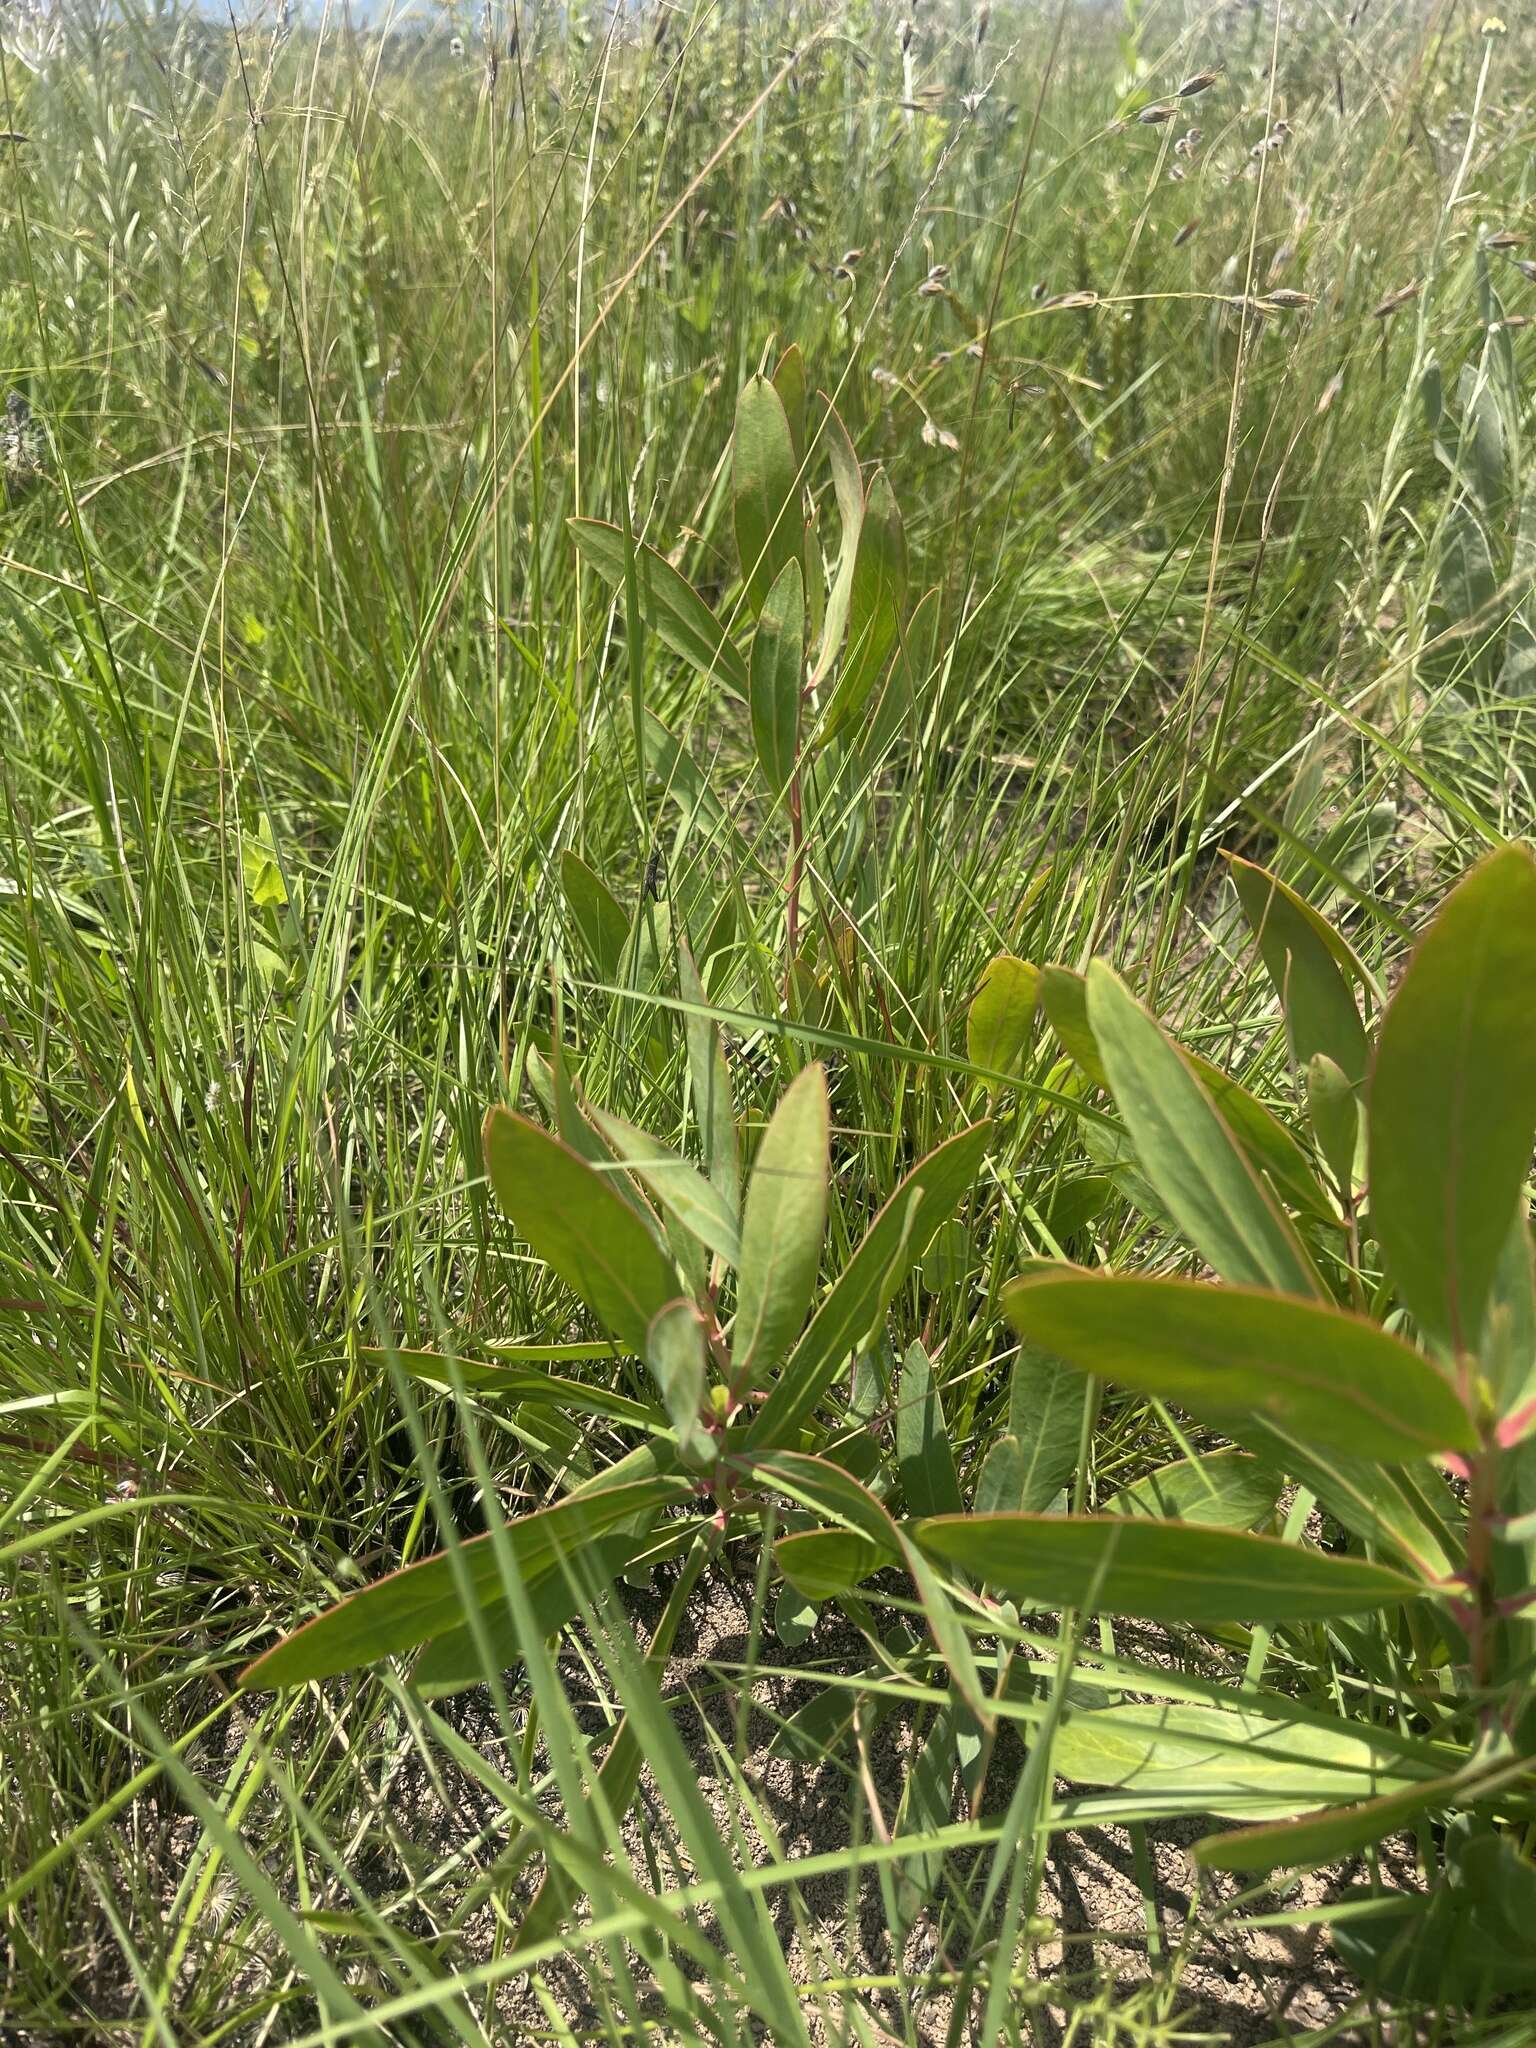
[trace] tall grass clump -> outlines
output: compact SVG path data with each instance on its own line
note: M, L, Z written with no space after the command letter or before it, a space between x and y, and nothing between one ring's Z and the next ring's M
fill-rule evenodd
M1536 662L1531 24L1441 5L831 7L229 12L17 3L0 14L0 1771L0 2035L21 2042L1531 2040L1536 1338L1528 1200L1536 1094L1532 756Z

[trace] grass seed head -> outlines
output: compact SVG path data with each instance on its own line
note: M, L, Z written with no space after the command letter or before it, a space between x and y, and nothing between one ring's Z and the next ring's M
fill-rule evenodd
M1190 98L1204 93L1218 82L1220 74L1213 70L1206 70L1194 74L1182 81L1175 89L1175 97L1179 99Z

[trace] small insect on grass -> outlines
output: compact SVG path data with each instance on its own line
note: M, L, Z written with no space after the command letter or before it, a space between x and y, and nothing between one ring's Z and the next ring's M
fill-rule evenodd
M1371 318L1385 320L1416 299L1421 291L1421 283L1417 280L1388 293L1373 309Z

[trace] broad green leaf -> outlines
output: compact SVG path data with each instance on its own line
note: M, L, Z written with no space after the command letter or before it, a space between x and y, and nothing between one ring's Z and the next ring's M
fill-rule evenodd
M740 1208L740 1164L734 1105L729 1073L717 1023L702 1013L708 1001L690 951L680 944L678 960L680 995L690 1009L684 1017L694 1121L702 1142L709 1179L735 1218Z
M1323 1053L1315 1053L1306 1065L1306 1092L1309 1117L1318 1149L1342 1191L1351 1192L1354 1185L1354 1168L1359 1136L1359 1109L1354 1086L1335 1061Z
M352 1595L305 1624L255 1660L239 1676L242 1687L279 1687L336 1675L407 1650L460 1624L462 1611L454 1557L445 1551L406 1567ZM582 1552L607 1532L646 1512L691 1497L694 1485L685 1477L660 1475L567 1499L509 1523L506 1530L519 1571L531 1583L556 1567L562 1558ZM489 1604L500 1600L500 1576L492 1538L488 1533L458 1545L458 1555L476 1597Z
M1027 1342L1021 1344L1010 1379L1009 1430L1021 1448L1021 1494L1014 1506L1029 1512L1043 1512L1051 1506L1076 1472L1081 1448L1088 1390L1082 1375L1053 1354Z
M1227 1709L1195 1704L1158 1705L1137 1703L1070 1713L1057 1729L1052 1752L1053 1770L1069 1779L1155 1798L1167 1796L1193 1812L1288 1815L1313 1808L1322 1800L1350 1801L1438 1781L1438 1772L1410 1761L1364 1724L1272 1718L1255 1709Z
M668 1561L708 1529L708 1518L691 1517L668 1522L657 1528L652 1515L643 1515L636 1528L602 1537L567 1556L527 1587L540 1642L575 1620L582 1607L624 1574ZM413 1689L428 1699L447 1696L486 1683L487 1673L476 1631L465 1623L427 1642L411 1673ZM482 1611L481 1626L495 1670L505 1670L521 1659L525 1650L510 1612L504 1603L494 1598Z
M625 1347L643 1356L650 1319L678 1293L675 1269L643 1221L606 1177L561 1141L520 1115L496 1106L484 1121L486 1169L496 1195L520 1234Z
M1018 1509L1024 1505L1024 1463L1022 1451L1017 1437L1005 1434L994 1441L986 1454L975 1482L973 1510L981 1514Z
M824 1067L814 1062L798 1076L778 1105L759 1146L747 1192L742 1228L737 1310L732 1337L732 1377L739 1393L764 1381L802 1330L815 1290L826 1218L830 1120Z
M848 604L846 649L837 682L821 722L818 738L824 742L850 731L858 723L897 637L908 582L904 529L892 489L883 469L873 476L865 500Z
M885 1551L855 1530L831 1527L789 1534L777 1540L773 1555L789 1585L807 1601L819 1603L840 1597L892 1561Z
M1032 964L1003 952L988 963L967 1012L967 1058L973 1066L990 1073L1011 1074L1018 1070L1031 1038L1039 987L1039 973Z
M637 596L640 614L662 642L703 675L719 681L743 699L747 693L747 671L741 656L705 602L661 554L646 544L633 544ZM589 518L573 518L567 522L580 553L605 581L616 590L624 589L629 544L621 528Z
M1191 1243L1225 1279L1291 1294L1321 1296L1324 1291L1290 1223L1264 1187L1187 1061L1104 962L1094 961L1087 976L1088 1017L1113 1094L1133 1140L1142 1169Z
M629 934L629 920L611 892L594 871L571 850L562 852L560 865L562 890L582 943L600 979L610 983L620 982Z
M800 551L802 530L799 508L798 466L785 407L771 382L756 374L744 386L738 400L732 444L733 516L740 568L752 611L759 614L782 570Z
M1199 1055L1179 1045L1179 1053L1207 1091L1252 1166L1268 1175L1276 1190L1295 1207L1320 1218L1334 1219L1334 1211L1301 1147L1285 1126L1248 1091ZM1107 1089L1109 1083L1088 1016L1086 978L1069 969L1050 964L1041 970L1041 999L1049 1021L1063 1047L1089 1080Z
M1223 1450L1184 1458L1164 1465L1103 1503L1103 1513L1139 1517L1151 1517L1207 1526L1251 1529L1271 1520L1282 1483L1279 1474L1246 1452Z
M827 600L821 645L816 659L813 680L823 681L840 651L846 631L866 495L857 457L836 409L827 400L823 431L830 463L841 525L841 537L838 564Z
M774 1617L774 1631L781 1644L791 1653L801 1647L812 1635L819 1619L819 1608L787 1584L781 1590L775 1604Z
M895 1425L896 1451L908 1514L920 1516L959 1513L963 1506L939 1390L928 1355L921 1342L913 1342L904 1357L899 1378Z
M792 344L782 352L771 381L783 407L790 432L792 448L797 466L804 462L808 383L803 355L798 345Z
M754 1447L785 1441L812 1412L850 1356L865 1342L942 1223L953 1214L979 1172L992 1127L983 1121L960 1132L925 1156L909 1173L876 1216L866 1234L823 1299L749 1431L747 1442Z
M752 644L749 675L750 722L757 759L771 795L778 797L788 786L794 773L798 752L805 637L804 579L798 560L786 563L768 596Z
M855 1478L827 1458L781 1449L741 1459L741 1467L754 1485L775 1490L824 1519L838 1523L858 1533L880 1550L887 1561L894 1561L901 1551L896 1525L881 1501Z
M1419 945L1382 1021L1369 1091L1370 1210L1372 1226L1403 1299L1423 1327L1454 1351L1473 1348L1479 1340L1492 1283L1530 1167L1536 1127L1536 865L1527 849L1511 845L1485 858L1451 892Z
M1369 1611L1418 1597L1428 1590L1423 1584L1387 1567L1352 1557L1327 1555L1267 1536L1167 1522L1098 1517L1002 1514L935 1518L913 1524L910 1535L928 1555L971 1574L1008 1597L1040 1607L1079 1607L1150 1620L1204 1625L1312 1620Z
M1242 1422L1242 1437L1261 1457L1313 1493L1321 1506L1364 1542L1394 1557L1424 1579L1442 1580L1459 1568L1464 1548L1461 1510L1441 1472L1429 1463L1386 1466L1303 1443L1298 1436L1249 1419Z
M714 1462L717 1443L702 1421L707 1374L706 1336L702 1314L693 1302L681 1298L663 1307L651 1321L645 1355L675 1434L680 1461L695 1471Z
M1316 912L1275 876L1241 858L1229 857L1230 872L1245 916L1253 931L1267 971L1282 1004L1292 1060L1303 1069L1316 1053L1327 1055L1354 1084L1364 1079L1369 1044L1340 954L1353 958Z
M617 1162L636 1175L673 1219L733 1269L740 1261L740 1247L736 1218L719 1190L688 1161L626 1121L593 1106L589 1115L612 1149Z
M1194 1845L1194 1859L1203 1868L1257 1872L1314 1865L1354 1855L1430 1811L1457 1802L1465 1782L1464 1775L1455 1774L1391 1791L1366 1801L1324 1809L1284 1821L1239 1829L1202 1839Z
M1249 1417L1284 1428L1305 1443L1383 1462L1403 1462L1476 1446L1476 1430L1450 1382L1428 1359L1374 1323L1334 1307L1242 1288L1171 1279L1054 1269L1010 1283L1002 1297L1006 1314L1023 1334L1079 1368L1171 1402L1236 1434Z

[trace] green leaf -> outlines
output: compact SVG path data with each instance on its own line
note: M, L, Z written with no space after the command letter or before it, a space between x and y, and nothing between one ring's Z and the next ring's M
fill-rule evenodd
M1297 1140L1261 1102L1211 1063L1180 1045L1178 1052L1206 1090L1253 1168L1268 1175L1276 1190L1300 1210L1334 1221L1334 1211ZM1049 965L1041 970L1041 998L1049 1020L1066 1052L1092 1082L1108 1089L1109 1083L1089 1021L1086 979L1070 969Z
M708 1001L690 951L680 943L678 955L679 987L683 1001L691 1007L684 1019L692 1097L693 1117L701 1138L709 1179L735 1218L740 1212L740 1172L738 1140L730 1078L717 1023L702 1013Z
M841 537L838 564L827 600L821 644L812 679L819 683L830 672L846 633L860 533L864 516L865 495L858 459L836 409L827 401L823 427L841 525Z
M724 1197L694 1166L657 1140L621 1119L595 1107L588 1113L612 1148L617 1161L640 1179L674 1220L732 1269L739 1264L740 1246L736 1219Z
M567 1625L608 1586L626 1572L667 1561L708 1529L708 1518L695 1517L670 1521L658 1530L651 1515L643 1515L636 1528L603 1537L563 1558L554 1568L531 1583L528 1590L540 1642ZM426 1698L444 1697L485 1683L488 1675L477 1633L466 1623L428 1641L410 1674L414 1690ZM481 1627L495 1670L506 1670L522 1658L524 1647L508 1607L495 1599L482 1610Z
M780 1538L774 1546L774 1556L786 1580L806 1601L819 1603L841 1597L891 1561L883 1549L856 1531L840 1528L826 1528L790 1534Z
M803 355L798 345L791 344L782 353L774 372L772 383L783 407L789 427L793 452L797 466L804 462L808 383Z
M1253 930L1268 973L1283 1006L1292 1060L1302 1068L1319 1052L1329 1057L1354 1084L1364 1079L1368 1055L1368 1041L1345 971L1353 956L1315 911L1274 875L1247 861L1229 856L1230 872L1246 919Z
M1342 1190L1351 1194L1354 1184L1354 1168L1359 1136L1359 1112L1354 1085L1332 1059L1320 1052L1313 1055L1306 1066L1306 1088L1308 1112L1318 1149Z
M1032 1513L1050 1508L1076 1471L1082 1442L1088 1387L1080 1374L1051 1353L1024 1342L1015 1361L1010 1383L1009 1430L1021 1446L1021 1496L1014 1505Z
M791 1652L800 1648L812 1635L819 1619L819 1608L787 1584L780 1592L775 1604L774 1617L774 1631L782 1645Z
M1207 1705L1137 1703L1069 1713L1057 1730L1052 1751L1052 1769L1068 1779L1157 1799L1168 1798L1188 1812L1290 1815L1316 1806L1319 1800L1349 1801L1438 1781L1433 1768L1412 1763L1365 1724L1281 1718L1250 1709L1231 1710Z
M1194 1845L1193 1856L1201 1868L1259 1872L1331 1862L1355 1854L1433 1810L1456 1802L1464 1780L1459 1774L1397 1789L1369 1800L1308 1813L1294 1819L1235 1830L1202 1839Z
M786 1440L812 1412L852 1353L865 1342L942 1223L952 1215L979 1172L992 1127L983 1121L953 1136L924 1157L897 1187L823 1299L749 1431L747 1441L752 1447Z
M1384 1462L1407 1462L1448 1450L1475 1450L1476 1430L1450 1382L1430 1361L1379 1326L1337 1308L1251 1290L1182 1280L1054 1269L1009 1283L1002 1296L1005 1313L1024 1335L1077 1367L1171 1402L1236 1434L1249 1417L1279 1426L1305 1442Z
M485 1159L492 1188L520 1234L626 1348L643 1356L650 1319L678 1293L675 1269L644 1222L605 1176L558 1139L521 1116L499 1106L490 1111L484 1123Z
M1224 1278L1293 1294L1322 1296L1322 1287L1289 1221L1267 1192L1187 1061L1104 962L1094 961L1087 976L1088 1015L1110 1085L1133 1140L1142 1169L1191 1243Z
M785 407L771 382L756 374L744 386L738 400L732 446L733 517L740 567L752 612L759 613L783 569L800 551L802 530L799 512L798 466Z
M916 1515L959 1513L963 1506L939 1390L927 1352L919 1341L912 1343L904 1358L899 1378L895 1428L897 1456L908 1513Z
M777 798L787 788L793 775L798 754L805 634L804 580L798 560L786 563L768 596L753 640L750 662L749 697L751 728L758 762L771 793Z
M677 1441L679 1459L691 1469L698 1470L715 1462L716 1441L702 1421L707 1369L705 1323L696 1305L687 1299L679 1299L662 1308L651 1321L646 1349L647 1363L656 1382Z
M1477 1345L1494 1276L1530 1166L1536 1126L1536 863L1522 847L1509 846L1485 858L1452 890L1416 950L1382 1022L1369 1091L1370 1208L1372 1225L1400 1294L1423 1327L1455 1352Z
M1033 965L1004 952L996 956L985 969L967 1012L967 1058L974 1067L994 1074L1011 1074L1018 1071L1031 1037L1039 989L1039 973Z
M1024 1505L1024 1460L1018 1438L1005 1434L995 1440L987 1452L976 1479L973 1506L974 1512L981 1514L1015 1510Z
M843 734L857 723L896 640L907 587L907 567L904 529L892 489L883 469L870 480L860 527L848 605L847 646L838 679L822 720L818 738L824 742Z
M632 544L639 614L665 644L701 674L719 681L742 699L747 695L747 672L742 658L706 603L662 555L646 544ZM592 519L574 518L567 522L580 553L611 588L624 589L629 542L620 527Z
M444 1552L408 1566L350 1596L297 1629L247 1667L240 1676L241 1687L279 1687L336 1675L410 1649L459 1625L463 1617L454 1555ZM520 1574L532 1583L618 1526L647 1511L692 1497L692 1481L676 1476L661 1475L566 1499L507 1524L506 1532ZM473 1594L487 1605L500 1600L500 1572L490 1533L459 1544L456 1559L468 1573Z
M544 1406L568 1413L593 1415L643 1428L651 1426L652 1414L641 1404L605 1386L574 1381L528 1364L460 1359L452 1361L469 1395L484 1399L504 1399L520 1405ZM441 1353L411 1349L389 1353L379 1347L361 1348L359 1357L382 1365L391 1354L410 1376L448 1391L454 1379L449 1359ZM611 1354L609 1346L594 1347L605 1358ZM546 1354L552 1347L535 1347Z
M732 1339L732 1377L739 1393L765 1380L802 1329L815 1289L826 1218L830 1119L824 1067L814 1062L798 1076L781 1100L761 1141L748 1188L742 1229L737 1310Z
M1080 1607L1156 1621L1205 1625L1312 1620L1369 1611L1420 1596L1429 1589L1395 1570L1357 1558L1324 1554L1266 1536L1156 1521L1021 1514L940 1517L916 1523L909 1532L926 1554L970 1573L1007 1597L1042 1608Z
M624 956L629 938L629 920L607 886L575 852L568 849L561 853L560 868L562 889L579 937L600 979L613 984L621 979Z
M1279 1473L1245 1452L1224 1450L1188 1457L1166 1464L1103 1503L1103 1513L1181 1521L1193 1525L1250 1529L1271 1520L1282 1483Z

